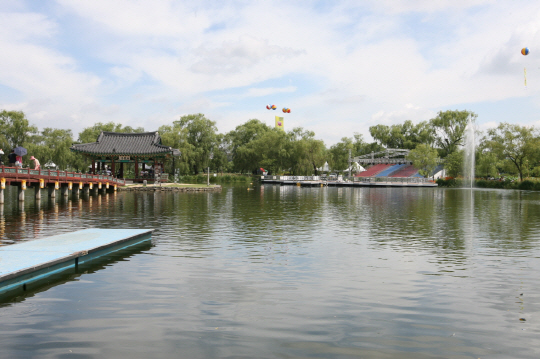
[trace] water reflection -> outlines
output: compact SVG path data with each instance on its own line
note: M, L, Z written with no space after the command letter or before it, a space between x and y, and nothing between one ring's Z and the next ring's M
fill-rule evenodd
M35 308L21 317L19 304L1 309L3 332L0 343L7 356L17 355L23 342L26 353L60 357L67 343L83 356L126 357L126 348L142 357L172 357L182 347L187 358L224 357L292 358L391 357L538 357L540 326L534 319L539 311L538 296L540 193L518 191L397 188L310 188L266 185L247 190L246 186L231 186L218 193L124 193L82 196L77 200L43 198L39 205L27 200L22 207L7 201L0 215L1 241L34 239L90 227L113 228L156 228L151 249L112 264L88 276L77 277L27 298L24 304Z

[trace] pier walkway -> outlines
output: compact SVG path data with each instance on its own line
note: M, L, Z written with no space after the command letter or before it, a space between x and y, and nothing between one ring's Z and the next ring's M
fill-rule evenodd
M16 290L21 291L26 291L30 283L41 281L52 275L70 268L74 268L84 263L88 263L106 254L130 247L151 239L150 235L154 229L100 229L92 228L11 245L0 247L0 295Z
M4 191L7 185L16 186L19 190L18 200L24 201L24 191L30 187L34 187L36 200L41 197L41 189L47 188L49 197L56 197L56 190L60 190L62 195L67 196L69 191L72 190L74 195L78 195L80 191L94 191L111 189L116 190L117 186L125 186L125 180L105 175L97 175L46 169L37 170L26 168L8 167L0 166L0 204L4 202Z

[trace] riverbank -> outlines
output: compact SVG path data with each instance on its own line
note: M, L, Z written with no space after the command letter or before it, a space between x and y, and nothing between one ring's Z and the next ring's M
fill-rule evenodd
M518 190L529 190L540 191L540 181L536 180L532 180L528 179L521 181L513 179L506 178L501 180L494 180L476 179L473 186L479 188L511 189ZM439 187L459 188L463 186L463 180L460 178L450 178L446 179L437 179L436 182Z
M141 191L152 192L159 191L182 192L212 192L221 191L222 189L221 185L212 185L190 184L168 183L164 183L160 185L147 185L137 184L127 185L123 187L118 187L118 191Z

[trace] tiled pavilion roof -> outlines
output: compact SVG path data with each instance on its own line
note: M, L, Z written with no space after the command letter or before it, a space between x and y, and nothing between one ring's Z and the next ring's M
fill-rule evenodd
M110 156L121 155L125 155L138 156L136 155L162 156L168 154L173 154L173 151L178 151L168 146L161 145L161 138L158 132L132 133L126 133L108 132L102 131L96 142L83 144L73 144L70 149L75 152L92 155L105 155Z

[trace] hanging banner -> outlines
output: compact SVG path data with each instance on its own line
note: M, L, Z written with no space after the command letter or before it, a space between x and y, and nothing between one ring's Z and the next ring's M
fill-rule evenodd
M283 117L275 116L275 127L280 129L283 130L284 130L284 119Z

